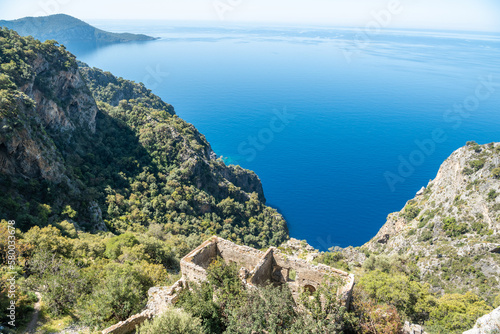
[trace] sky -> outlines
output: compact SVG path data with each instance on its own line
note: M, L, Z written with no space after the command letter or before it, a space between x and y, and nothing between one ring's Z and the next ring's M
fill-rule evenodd
M42 16L59 13L65 13L84 20L109 19L135 19L213 21L233 23L252 22L260 22L284 24L293 24L359 27L372 27L378 25L384 28L408 28L448 30L489 31L500 32L500 0L494 0L0 0L0 19L13 19L29 16Z

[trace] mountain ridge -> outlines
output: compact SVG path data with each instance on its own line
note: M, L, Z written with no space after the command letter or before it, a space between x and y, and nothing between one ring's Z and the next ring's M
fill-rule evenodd
M85 22L69 15L63 14L55 14L53 15L38 17L27 17L14 20L0 20L0 26L15 30L22 36L31 36L42 41L51 40L56 40L71 50L78 49L94 48L115 43L138 42L151 41L157 38L141 34L121 33L115 33L109 32L96 28Z

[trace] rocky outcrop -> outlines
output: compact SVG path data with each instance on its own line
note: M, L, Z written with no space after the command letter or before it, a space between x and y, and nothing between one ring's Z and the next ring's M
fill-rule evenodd
M223 163L222 168L219 169L222 176L224 178L247 193L257 192L259 199L265 203L266 199L265 199L262 185L261 181L257 175L252 171L244 169L239 166L232 166L234 165L227 166ZM212 158L214 157L212 154Z
M402 333L400 334L429 334L423 330L422 326L414 324L411 324L407 321L406 321L403 327Z
M390 255L405 254L410 259L414 260L420 269L421 276L440 289L445 290L465 288L479 293L480 287L487 282L487 293L490 298L500 291L500 256L497 251L500 240L500 143L478 145L472 142L456 151L442 164L436 177L414 199L410 200L400 212L392 213L374 238L362 247L372 252L380 252Z
M309 262L312 262L316 257L320 256L320 252L310 245L304 240L299 240L294 238L290 238L287 242L283 243L279 248L283 253L291 255L298 258L304 259Z
M54 182L61 182L65 177L65 173L63 160L54 147L50 145L51 141L50 137L28 126L23 127L22 125L12 127L5 118L0 123L0 173L5 175L14 176L19 176L26 179L33 178L40 178ZM19 108L27 108L24 106L19 106Z
M462 334L500 334L500 307L490 313L478 319L475 325L472 329L465 332Z
M17 119L5 118L0 118L0 173L13 176L18 175L28 178L40 178L56 183L69 180L63 165L64 161L53 142L53 136L61 136L69 140L75 131L79 131L91 133L95 132L97 106L92 96L80 74L76 65L59 70L55 70L51 63L56 60L39 55L30 64L31 77L18 88L18 97L16 103Z

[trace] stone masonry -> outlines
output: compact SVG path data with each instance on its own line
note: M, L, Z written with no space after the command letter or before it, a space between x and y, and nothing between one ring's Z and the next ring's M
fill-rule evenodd
M343 302L349 307L354 280L354 275L342 271L322 264L313 265L304 260L284 254L275 247L271 247L265 252L246 246L237 245L227 240L217 237L212 237L185 256L180 263L182 278L170 287L154 287L149 290L149 299L146 309L141 313L102 331L103 334L121 334L130 333L138 325L147 319L159 314L176 303L179 293L184 289L189 288L189 282L201 282L207 279L207 269L211 263L219 257L229 264L235 262L240 269L239 275L247 287L256 287L271 284L276 286L286 284L296 300L303 289L311 291L317 290L327 277L333 276L340 279L343 283L337 292Z

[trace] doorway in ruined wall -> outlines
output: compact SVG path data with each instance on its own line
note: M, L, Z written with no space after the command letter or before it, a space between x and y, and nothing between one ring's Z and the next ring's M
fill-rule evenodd
M307 284L303 287L304 291L304 292L308 292L310 294L314 294L312 293L316 292L316 288L314 286Z

